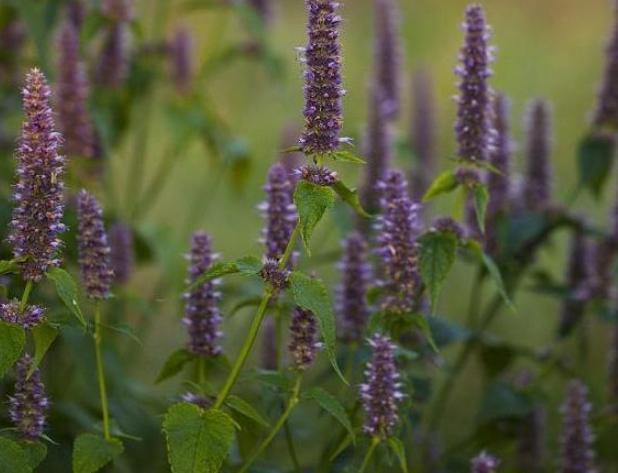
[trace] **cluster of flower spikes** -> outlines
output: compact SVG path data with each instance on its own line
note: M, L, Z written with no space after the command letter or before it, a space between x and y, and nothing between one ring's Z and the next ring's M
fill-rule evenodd
M341 17L336 14L338 3L332 0L304 0L308 11L308 22L307 27L308 43L303 52L303 59L305 66L304 78L305 82L304 88L305 104L304 108L305 128L299 140L303 152L307 155L316 155L327 154L336 150L339 145L342 122L342 99L344 92L342 87L341 60L338 26L341 22Z
M62 243L58 236L66 229L62 221L64 206L64 188L63 179L65 159L57 153L61 142L61 136L55 129L52 111L49 104L51 92L44 76L38 69L33 69L27 74L25 87L22 92L25 118L17 151L17 166L16 173L18 178L13 197L15 202L8 240L15 258L24 260L21 266L21 273L24 279L30 281L39 281L50 268L60 265L59 252Z
M221 295L217 290L218 280L211 280L191 289L184 295L185 301L185 315L182 321L187 328L189 336L188 347L189 351L199 356L208 357L219 355L222 349L217 342L222 335L219 326L222 319L218 305ZM187 283L194 284L211 266L216 257L213 253L211 239L207 233L200 231L193 233L191 250L188 258L190 262Z
M377 333L369 341L373 353L371 361L367 365L365 376L365 382L360 385L360 397L365 412L364 433L383 439L391 436L398 421L398 405L404 396L401 390L400 376L395 363L395 351L396 347L387 336Z
M46 420L46 415L50 404L48 398L46 397L39 369L35 369L29 378L28 373L32 366L33 361L30 355L26 354L21 358L16 365L16 379L14 395L9 398L9 415L11 420L15 426L18 433L24 440L32 441L36 440L42 436L44 431Z
M11 300L11 301L0 303L0 319L4 322L10 323L18 325L27 330L31 329L40 324L45 316L45 310L43 307L34 305L27 305L22 309L19 300Z

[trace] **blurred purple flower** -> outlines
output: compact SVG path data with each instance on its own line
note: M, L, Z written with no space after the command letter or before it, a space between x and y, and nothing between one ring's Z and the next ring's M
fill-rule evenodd
M436 115L432 83L428 73L424 70L417 70L414 74L412 80L412 94L413 98L412 117L412 124L410 136L410 145L414 155L415 161L410 180L411 188L411 195L414 201L419 202L429 187L436 163Z
M78 32L81 28L86 17L86 8L82 0L71 0L67 6L67 18L73 25Z
M189 31L183 27L178 27L169 45L169 53L171 76L178 92L182 94L186 93L191 90L193 79L193 39Z
M121 222L116 222L110 227L109 236L111 252L111 265L113 270L115 283L125 284L130 278L133 271L134 263L133 232L129 226Z
M31 329L40 324L45 316L45 308L34 305L26 305L23 311L20 308L20 302L15 299L8 302L0 303L0 320L9 323L16 324L27 330Z
M127 49L128 35L128 26L123 22L117 22L109 27L106 34L96 67L96 81L98 85L110 88L117 88L121 86L128 74L129 64Z
M392 119L397 117L400 107L400 88L401 49L399 33L399 21L400 15L395 0L374 0L375 16L374 65L375 82L382 92L386 118Z
M471 460L471 473L495 473L500 463L497 458L482 451L480 454Z
M187 392L181 395L181 400L198 406L203 409L209 409L213 403L213 399L203 395L190 392Z
M505 95L499 94L494 98L494 128L496 131L495 147L490 156L490 164L499 172L489 172L487 182L490 198L487 211L489 215L495 215L508 209L510 194L510 170L513 145L510 128L510 111L511 107L510 100Z
M315 316L311 311L303 309L299 307L295 307L293 311L292 320L290 326L290 339L288 348L295 369L300 370L306 370L312 365L315 359L317 352L321 345L317 337L317 326Z
M135 14L134 9L133 0L102 0L101 7L102 13L110 19L119 22L129 22L133 20Z
M265 25L271 23L273 15L273 7L272 0L248 0L249 4Z
M302 179L319 186L333 186L338 180L338 176L336 172L325 167L313 165L305 165L298 169L296 172L300 177Z
M618 3L614 2L614 20L612 33L606 48L606 62L603 80L598 95L597 104L596 109L593 114L593 125L600 127L608 127L614 129L618 129Z
M526 146L525 150L526 166L526 173L523 192L527 207L534 210L541 209L546 206L551 198L551 186L552 175L550 157L551 159L551 137L552 133L551 116L551 108L548 102L541 99L534 99L528 106L525 125L526 131Z

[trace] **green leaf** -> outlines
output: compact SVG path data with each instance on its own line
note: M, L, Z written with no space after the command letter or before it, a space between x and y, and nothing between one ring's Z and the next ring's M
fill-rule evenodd
M419 256L419 268L422 280L427 287L430 295L432 309L432 313L435 313L437 303L441 288L455 260L458 245L456 236L450 233L445 233L432 231L421 236L418 240L420 245Z
M325 390L319 387L313 387L303 395L308 399L311 399L316 401L320 407L333 416L348 432L351 437L353 442L355 442L355 438L353 428L350 420L345 410L345 409L337 399Z
M19 268L20 260L0 260L0 274L12 273L16 273L19 272Z
M26 454L28 458L28 462L33 470L46 458L47 454L47 446L43 443L38 441L32 442L26 441L19 443Z
M234 422L229 416L220 410L212 409L205 411L194 405L187 403L179 403L171 406L168 410L163 423L163 428L166 435L169 461L173 473L215 473L219 471L228 453L234 438Z
M253 275L257 274L261 271L263 264L259 258L252 256L246 256L244 257L232 262L217 262L212 264L210 268L187 287L185 291L190 291L212 280L226 275L239 273L243 275Z
M355 154L348 150L343 150L332 153L332 158L337 161L347 162L357 164L366 164L366 160L360 157L355 155Z
M580 144L578 150L578 158L579 178L580 186L587 188L592 193L594 197L598 199L601 194L606 181L610 175L615 153L615 137L608 135L595 133L584 138Z
M335 199L333 190L329 187L319 186L301 179L297 186L294 195L294 201L298 210L301 236L307 252L310 253L309 244L313 231L327 210L333 206Z
M253 420L260 425L266 428L270 427L268 420L248 403L241 398L237 396L233 395L229 395L225 402L226 405L235 411Z
M47 277L54 282L57 294L65 305L78 320L83 327L86 327L86 321L80 308L78 302L78 292L76 283L70 274L62 268L53 268L47 272Z
M121 455L124 450L123 444L119 439L113 438L107 441L102 437L98 435L89 433L79 434L74 443L73 456L73 473L93 473L98 471L113 460L117 456Z
M408 473L407 462L405 451L405 448L401 440L395 437L390 437L388 440L388 445L398 459L400 464L401 469L404 473Z
M427 318L424 314L421 313L411 314L412 319L411 320L413 324L418 328L425 337L427 341L433 350L437 353L439 352L438 347L434 340L430 325Z
M321 333L324 340L326 353L335 371L346 385L348 384L338 366L335 353L335 342L336 336L335 319L329 294L322 281L308 276L302 273L295 271L291 273L289 278L291 290L295 303L299 306L314 313L318 321Z
M456 189L460 185L453 171L446 171L438 176L433 182L423 197L423 201L428 201L439 195L449 193Z
M30 463L28 454L24 450L17 442L0 436L0 473L30 473L34 470Z
M482 261L488 272L494 282L499 293L502 297L507 305L511 310L515 311L515 308L506 290L502 276L500 271L498 267L492 258L487 254L481 251L481 257Z
M357 190L348 188L343 181L339 180L332 187L339 197L361 216L368 218L372 217L362 206L360 200L359 195Z
M482 184L478 184L473 187L472 191L477 222L479 228L484 235L485 232L485 224L486 212L489 199L489 194L486 186Z
M2 378L6 373L15 363L19 358L24 348L25 342L25 333L23 329L16 325L7 323L0 321L0 378Z
M174 376L180 372L186 364L194 359L195 355L185 349L178 349L171 354L164 363L164 365L154 383L157 384L169 378Z
M486 423L501 419L510 418L520 418L528 414L532 407L529 399L525 395L514 390L512 386L503 381L497 381L489 386L486 390L481 405L479 416L480 423Z
M27 375L28 379L40 364L48 350L58 335L58 330L47 323L39 325L32 329L35 351L32 365L29 370Z

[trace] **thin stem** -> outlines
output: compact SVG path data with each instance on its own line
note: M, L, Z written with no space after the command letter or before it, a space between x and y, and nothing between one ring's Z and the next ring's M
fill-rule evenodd
M204 357L201 356L196 358L196 381L199 386L204 387L206 380L206 361Z
M483 280L483 272L482 268L479 268L472 289L469 302L467 319L469 328L472 328L476 326L478 322L478 313L479 309L481 292Z
M282 270L285 268L295 248L297 240L300 234L301 227L298 221L291 235L285 251L279 263L279 269Z
M367 451L360 468L358 472L359 473L363 473L366 469L369 463L376 448L380 442L380 441L379 437L373 437L370 445Z
M97 301L95 307L95 329L94 336L97 373L100 395L101 406L103 419L103 426L104 436L106 440L111 440L109 417L108 402L106 388L105 377L101 346L102 342L101 321L101 305L100 301Z
M300 465L296 451L292 435L287 418L284 424L284 431L288 448L289 453L293 464L295 473L301 473L301 469Z
M24 289L19 307L20 313L23 313L25 309L28 302L29 297L33 287L33 283L32 280L28 280Z
M270 444L276 435L286 422L289 416L298 403L299 401L299 397L300 387L302 379L302 375L299 375L294 385L287 407L278 420L267 437L262 442L257 449L246 461L237 473L245 473L249 468Z

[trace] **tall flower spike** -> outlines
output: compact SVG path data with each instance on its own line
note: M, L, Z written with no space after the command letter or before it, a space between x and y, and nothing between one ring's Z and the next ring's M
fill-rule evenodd
M169 45L169 53L171 76L176 88L179 93L186 93L191 89L193 77L193 40L189 31L183 27L178 27Z
M79 36L78 30L72 21L66 21L61 30L59 40L60 59L58 65L58 79L56 100L60 130L64 138L63 150L70 156L77 156L90 158L94 156L94 131L90 115L87 108L89 88L85 67L80 57Z
M101 9L103 14L110 19L119 22L131 22L134 18L134 11L133 0L102 0Z
M459 58L461 63L456 69L456 74L460 76L457 119L455 127L459 148L458 154L461 159L472 162L487 160L493 144L493 132L491 120L491 91L488 80L492 73L490 65L493 60L493 48L488 44L490 37L490 29L486 23L483 8L477 4L467 6L463 27L465 34L465 43L460 52Z
M573 380L568 384L565 402L561 407L563 422L562 426L561 443L560 473L596 473L595 463L595 454L593 449L594 435L590 426L589 419L592 407L588 399L588 389L580 380Z
M39 369L35 369L31 376L27 379L27 375L32 365L32 359L29 354L24 354L16 365L16 376L15 391L13 396L9 398L9 413L11 420L15 426L19 435L25 440L32 441L36 440L42 436L44 431L46 420L46 414L49 408L49 401L45 394L43 385Z
M383 308L389 312L404 313L414 310L417 303L421 287L421 280L418 272L416 239L420 231L419 213L420 205L413 203L408 195L407 183L402 173L398 171L390 171L380 183L380 188L382 196L382 213L378 218L377 251L382 260L382 272L384 276L385 298L383 302Z
M526 146L525 150L526 170L524 185L524 197L526 201L526 206L530 209L541 209L548 204L551 197L551 164L550 160L551 154L551 109L549 103L541 99L535 99L529 103L525 122L526 134Z
M23 278L30 281L39 281L47 270L60 264L59 253L61 241L58 237L65 229L62 219L64 210L63 179L65 159L57 153L62 137L55 129L52 110L49 105L51 92L44 76L38 69L32 69L26 78L26 84L22 92L25 115L25 119L16 155L18 181L14 188L14 197L15 204L8 239L15 258L24 258L21 269Z
M413 76L412 85L413 106L412 111L412 123L410 139L410 145L416 159L411 175L411 195L414 201L420 202L429 185L436 163L435 108L433 90L430 77L426 71L418 69Z
M78 195L77 205L79 223L78 228L78 239L79 261L82 283L88 297L95 299L105 299L109 297L111 284L113 279L113 271L111 267L110 248L103 220L103 212L96 198L83 189Z
M373 354L371 361L367 365L365 376L365 383L360 385L360 397L365 413L364 432L372 436L377 436L383 439L387 438L393 434L393 430L398 421L398 405L404 397L399 380L400 376L395 364L395 351L396 347L391 341L389 337L376 333L369 341Z
M400 106L400 80L401 52L398 23L400 15L397 8L396 0L374 0L375 16L375 33L374 56L375 80L383 93L386 111L386 115L390 120L398 115Z
M119 22L110 26L106 33L96 68L96 80L98 85L110 88L117 88L121 86L128 73L127 42L127 37L128 33L127 26L124 22Z
M593 115L593 124L599 127L608 127L614 129L618 129L618 2L614 3L614 18L613 29L610 39L606 48L606 62L605 66L604 77L598 94L597 105Z
M522 429L518 437L517 455L518 465L521 471L528 473L540 473L543 467L545 450L546 412L542 405L538 404L533 407L531 411L523 420Z
M305 82L304 88L305 104L304 108L305 128L299 140L303 152L307 155L324 154L335 151L339 146L342 123L342 99L344 92L342 86L341 59L338 27L342 18L335 13L339 4L333 0L304 0L308 11L308 45L304 48Z
M294 307L290 330L290 340L288 348L291 356L294 367L298 370L306 370L312 365L315 359L317 352L321 345L317 340L317 326L315 316L312 312L298 307Z
M77 31L81 30L84 21L87 13L86 8L82 0L71 0L67 6L67 17L69 21L73 24Z
M122 284L126 283L129 279L133 271L134 263L134 259L133 236L131 228L127 225L121 222L116 222L111 226L109 234L111 253L111 265L113 270L115 282Z
M471 460L471 473L494 473L496 472L500 462L493 456L488 454L485 452L481 452L480 454Z
M358 342L362 340L369 315L369 307L367 299L367 292L371 276L371 268L367 260L368 245L360 233L351 233L343 243L343 255L339 265L341 276L341 283L337 289L336 298L337 309L340 325L340 332L344 340L352 342Z
M212 280L192 289L184 295L185 301L185 316L182 323L187 327L189 336L188 349L194 354L205 357L211 357L220 354L222 350L217 341L223 335L218 326L222 319L218 305L221 295L217 290L218 280ZM187 283L192 284L211 267L216 257L211 248L211 239L207 233L199 231L193 234L191 251L188 257L190 264Z

